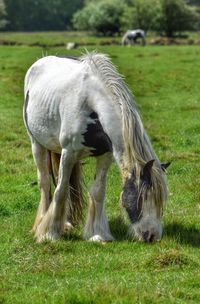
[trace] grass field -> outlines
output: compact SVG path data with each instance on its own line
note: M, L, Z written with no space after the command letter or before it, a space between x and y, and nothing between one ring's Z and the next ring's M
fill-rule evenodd
M126 303L200 303L200 141L200 50L198 46L181 46L161 47L155 46L128 48L117 46L97 46L98 51L109 54L121 73L125 75L125 79L134 94L146 127L154 147L161 161L173 161L168 171L168 180L170 195L163 217L164 233L162 241L152 245L130 241L126 235L127 224L119 203L119 196L121 189L121 180L117 167L113 164L108 178L107 207L111 230L117 241L105 245L83 241L82 237L83 227L78 228L70 235L65 235L59 242L36 244L29 231L33 223L39 199L39 192L36 183L37 177L32 158L29 140L22 121L23 90L23 81L26 70L35 60L44 54L73 54L62 48L46 48L22 46L0 46L0 53L0 177L0 303L67 303L71 304ZM88 159L84 168L87 186L90 185L93 175L94 160ZM79 54L84 50L79 49L72 53Z
M78 44L82 47L87 46L91 46L95 47L96 45L100 46L109 45L118 45L121 43L122 33L121 36L107 37L101 37L103 36L96 37L91 33L89 36L87 32L64 32L30 32L26 33L22 32L0 32L0 45L26 45L30 46L51 47L65 47L68 42L74 42ZM182 38L175 37L172 42L163 38L159 37L153 32L149 32L146 36L146 40L147 44L152 44L156 40L164 40L166 45L167 40L171 44L200 44L200 32L193 32L185 33ZM158 41L157 44L161 44Z

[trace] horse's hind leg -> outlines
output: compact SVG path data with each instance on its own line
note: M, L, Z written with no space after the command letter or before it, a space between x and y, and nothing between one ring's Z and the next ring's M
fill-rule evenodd
M55 187L57 186L58 180L59 171L60 159L61 155L57 153L55 153L51 151L50 153L51 161L51 170L53 182Z
M53 152L50 152L51 162L51 169L53 182L55 187L57 186L58 180L59 171L60 161L61 155ZM66 219L64 226L64 229L67 231L69 231L73 229L73 225L71 223L69 219L69 216L67 216Z
M91 188L90 193L90 200L88 216L85 228L84 234L84 238L93 241L110 241L115 240L111 234L107 218L105 211L105 200L106 182L106 178L107 172L112 162L112 153L107 153L97 158L96 171L95 180Z
M54 240L60 237L64 230L64 224L66 216L67 205L69 194L69 181L73 166L76 162L76 155L72 149L69 146L67 149L63 149L62 152L60 161L59 172L58 183L53 196L52 202L49 207L39 226L37 228L35 235L38 242L45 240Z
M43 217L47 211L51 201L51 180L49 170L49 152L43 147L40 144L33 140L32 143L32 152L37 169L38 181L39 186L40 188L41 196L39 205L37 213L34 224L32 230L34 232L36 231L37 227L41 221Z

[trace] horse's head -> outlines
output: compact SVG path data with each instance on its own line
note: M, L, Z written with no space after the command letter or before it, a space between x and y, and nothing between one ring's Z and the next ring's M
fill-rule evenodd
M122 206L125 208L132 225L132 229L136 238L142 240L146 242L150 242L159 241L162 236L162 227L161 223L162 209L164 201L166 200L167 192L164 181L164 176L163 172L169 164L163 164L158 168L153 168L154 160L151 160L144 165L140 172L139 176L137 178L136 169L134 169L129 177L125 181L123 190L121 198L122 202Z

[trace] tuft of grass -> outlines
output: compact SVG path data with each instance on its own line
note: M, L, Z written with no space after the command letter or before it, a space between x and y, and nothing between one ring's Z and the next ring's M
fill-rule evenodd
M153 265L155 267L161 269L172 266L183 267L190 264L190 265L194 263L188 256L182 253L180 253L180 251L176 249L171 249L169 250L165 250L165 251L155 255L147 264L149 266Z

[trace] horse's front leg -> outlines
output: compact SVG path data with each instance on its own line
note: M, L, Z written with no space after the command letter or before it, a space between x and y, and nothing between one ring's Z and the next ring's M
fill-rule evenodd
M76 161L75 153L72 151L71 147L66 148L68 149L63 149L62 151L59 170L59 174L58 183L54 193L53 199L51 204L48 210L37 229L35 235L38 242L45 240L56 240L61 236L64 231L64 225L66 216L66 212L67 208L66 204L69 200L68 201L69 191L69 181L72 169Z
M110 241L115 240L111 234L105 210L105 200L106 182L106 178L107 172L112 162L112 153L107 153L97 158L96 171L95 180L91 188L90 193L90 201L88 215L84 233L84 238L93 241Z

